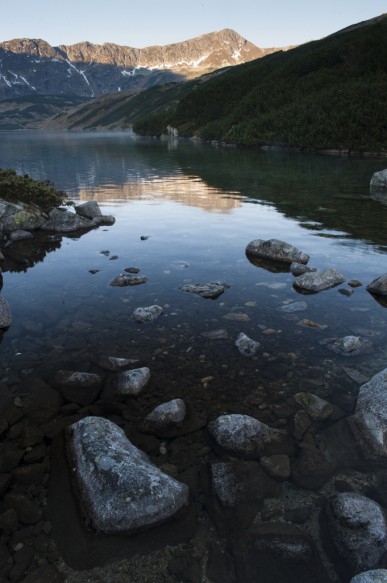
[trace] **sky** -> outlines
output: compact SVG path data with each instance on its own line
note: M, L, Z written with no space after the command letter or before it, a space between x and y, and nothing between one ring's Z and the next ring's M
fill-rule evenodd
M321 38L348 26L387 12L387 0L287 0L67 0L63 3L50 0L2 0L0 19L0 42L16 38L41 38L53 46L74 44L86 40L96 44L108 42L139 48L147 46L171 44L225 28L231 28L259 47L266 48L293 45Z

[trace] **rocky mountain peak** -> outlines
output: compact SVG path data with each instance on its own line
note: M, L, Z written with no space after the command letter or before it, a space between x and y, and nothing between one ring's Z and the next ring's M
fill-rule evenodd
M263 56L274 49L262 49L256 46L231 29L225 29L169 45L145 47L141 49L109 43L99 45L86 41L71 45L61 45L54 47L42 39L15 39L0 43L0 100L29 95L65 95L92 98L110 93L134 89L138 90L160 84L193 78L218 69L246 62Z

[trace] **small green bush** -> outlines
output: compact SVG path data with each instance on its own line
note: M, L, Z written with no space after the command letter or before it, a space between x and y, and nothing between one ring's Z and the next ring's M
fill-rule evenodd
M56 189L51 181L41 181L32 179L28 174L22 176L18 175L14 169L0 169L0 198L16 203L19 202L36 205L44 211L48 211L57 206L63 204L67 196L65 192Z

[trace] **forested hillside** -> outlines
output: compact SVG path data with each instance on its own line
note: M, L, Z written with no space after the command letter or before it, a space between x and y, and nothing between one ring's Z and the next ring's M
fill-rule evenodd
M387 16L383 15L320 40L308 43L286 52L279 52L234 68L196 87L177 103L135 123L134 129L138 134L161 135L169 124L177 128L180 136L196 136L208 140L216 140L247 146L277 145L304 148L383 152L387 147Z

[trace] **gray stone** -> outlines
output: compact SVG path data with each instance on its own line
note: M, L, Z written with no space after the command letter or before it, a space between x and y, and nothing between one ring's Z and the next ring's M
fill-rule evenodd
M369 285L368 285L366 289L371 293L377 295L383 296L387 296L387 274L385 274L373 280Z
M211 331L206 331L201 333L202 336L211 340L226 339L230 338L230 334L224 329L219 329Z
M133 274L124 274L120 273L110 282L110 286L117 287L133 286L138 285L144 284L148 282L148 278L145 276L140 276Z
M387 569L377 569L375 570L367 571L359 574L354 577L350 581L350 583L387 583Z
M0 329L8 328L11 325L12 321L11 313L10 312L9 305L6 299L2 296L0 296Z
M331 415L333 411L333 406L328 402L314 394L305 392L295 393L294 398L297 402L303 406L305 410L312 419L321 420L327 419Z
M372 175L370 183L371 190L374 189L379 190L383 190L387 189L387 169L385 169L376 172Z
M230 287L227 283L214 282L216 283L194 284L188 284L181 287L182 291L196 294L204 298L216 299L219 296L228 288Z
M143 323L149 321L153 321L163 314L163 308L157 305L153 305L148 307L141 307L137 308L133 311L132 316L133 320L139 323Z
M256 354L259 349L260 349L261 345L260 343L252 339L242 332L238 336L235 342L235 345L238 349L240 353L244 356L250 357Z
M5 233L10 233L17 230L24 230L28 231L37 229L44 223L46 219L40 209L31 204L28 206L22 203L10 203L0 198L0 232Z
M79 230L90 229L97 225L94 221L81 216L68 210L56 208L50 211L48 220L43 223L40 228L44 230L59 232L70 232Z
M312 447L304 447L301 450L297 459L293 462L292 469L292 474L293 480L298 487L316 490L322 487L326 483L333 473L334 466L328 462L323 454L318 450Z
M323 342L329 349L338 354L345 356L357 356L357 355L370 350L372 346L372 344L368 339L353 335L349 335L342 338L332 340L324 341Z
M144 426L148 432L155 432L167 430L174 426L183 422L186 415L186 407L184 401L181 399L177 398L162 404L153 409L146 417L144 421Z
M91 200L81 204L75 206L75 212L79 215L86 218L91 219L98 217L102 217L102 213L98 204L96 201Z
M118 371L127 366L137 361L137 359L131 359L115 357L101 357L98 362L99 365L106 370L113 371Z
M222 415L209 423L208 430L218 445L225 450L235 455L248 458L259 458L273 448L277 448L282 445L286 438L286 433L277 429L273 429L261 422L251 416L239 414Z
M54 379L61 393L66 400L77 403L82 406L90 405L98 396L102 383L102 379L98 374L76 371L58 370Z
M345 277L334 268L328 268L323 271L318 271L310 273L306 273L296 278L293 285L298 289L310 292L318 292L335 286L345 281Z
M292 313L297 312L304 311L308 308L308 304L304 301L296 301L291 303L283 305L277 308L279 312L280 311L286 313Z
M243 462L215 462L211 464L211 476L213 489L221 505L227 508L234 508L241 504L250 503L253 501L263 499L276 493L276 485L274 481L270 479L256 461L245 461Z
M298 276L303 274L306 273L313 272L317 271L317 269L312 267L307 266L307 265L295 262L292 262L290 266L290 271L294 276Z
M72 468L77 493L80 499L80 505L85 515L86 521L98 531L109 533L122 533L131 534L161 524L176 515L188 502L189 488L162 472L148 460L147 456L130 442L122 429L107 419L95 417L88 417L72 425L67 432L68 454L69 462Z
M116 393L122 395L131 395L136 396L141 392L148 382L150 378L150 370L146 366L141 368L133 369L123 372L119 375L117 384Z
M31 238L33 237L32 233L28 231L20 229L13 231L9 236L9 240L14 241L22 240L26 239Z
M283 262L291 264L295 262L302 264L306 264L309 260L309 256L290 244L277 239L264 240L258 239L250 242L246 248L246 254L251 256Z
M367 456L373 459L387 460L387 368L375 375L366 383L360 387L355 412L348 420L351 428L356 436L356 441L360 443Z
M277 455L269 456L264 456L260 458L260 462L262 466L267 472L271 477L285 480L289 478L291 474L291 468L289 456L281 454Z
M369 569L375 566L387 549L387 526L382 508L374 501L358 493L352 492L343 492L330 499L326 508L331 538L340 556L346 563L351 570Z

